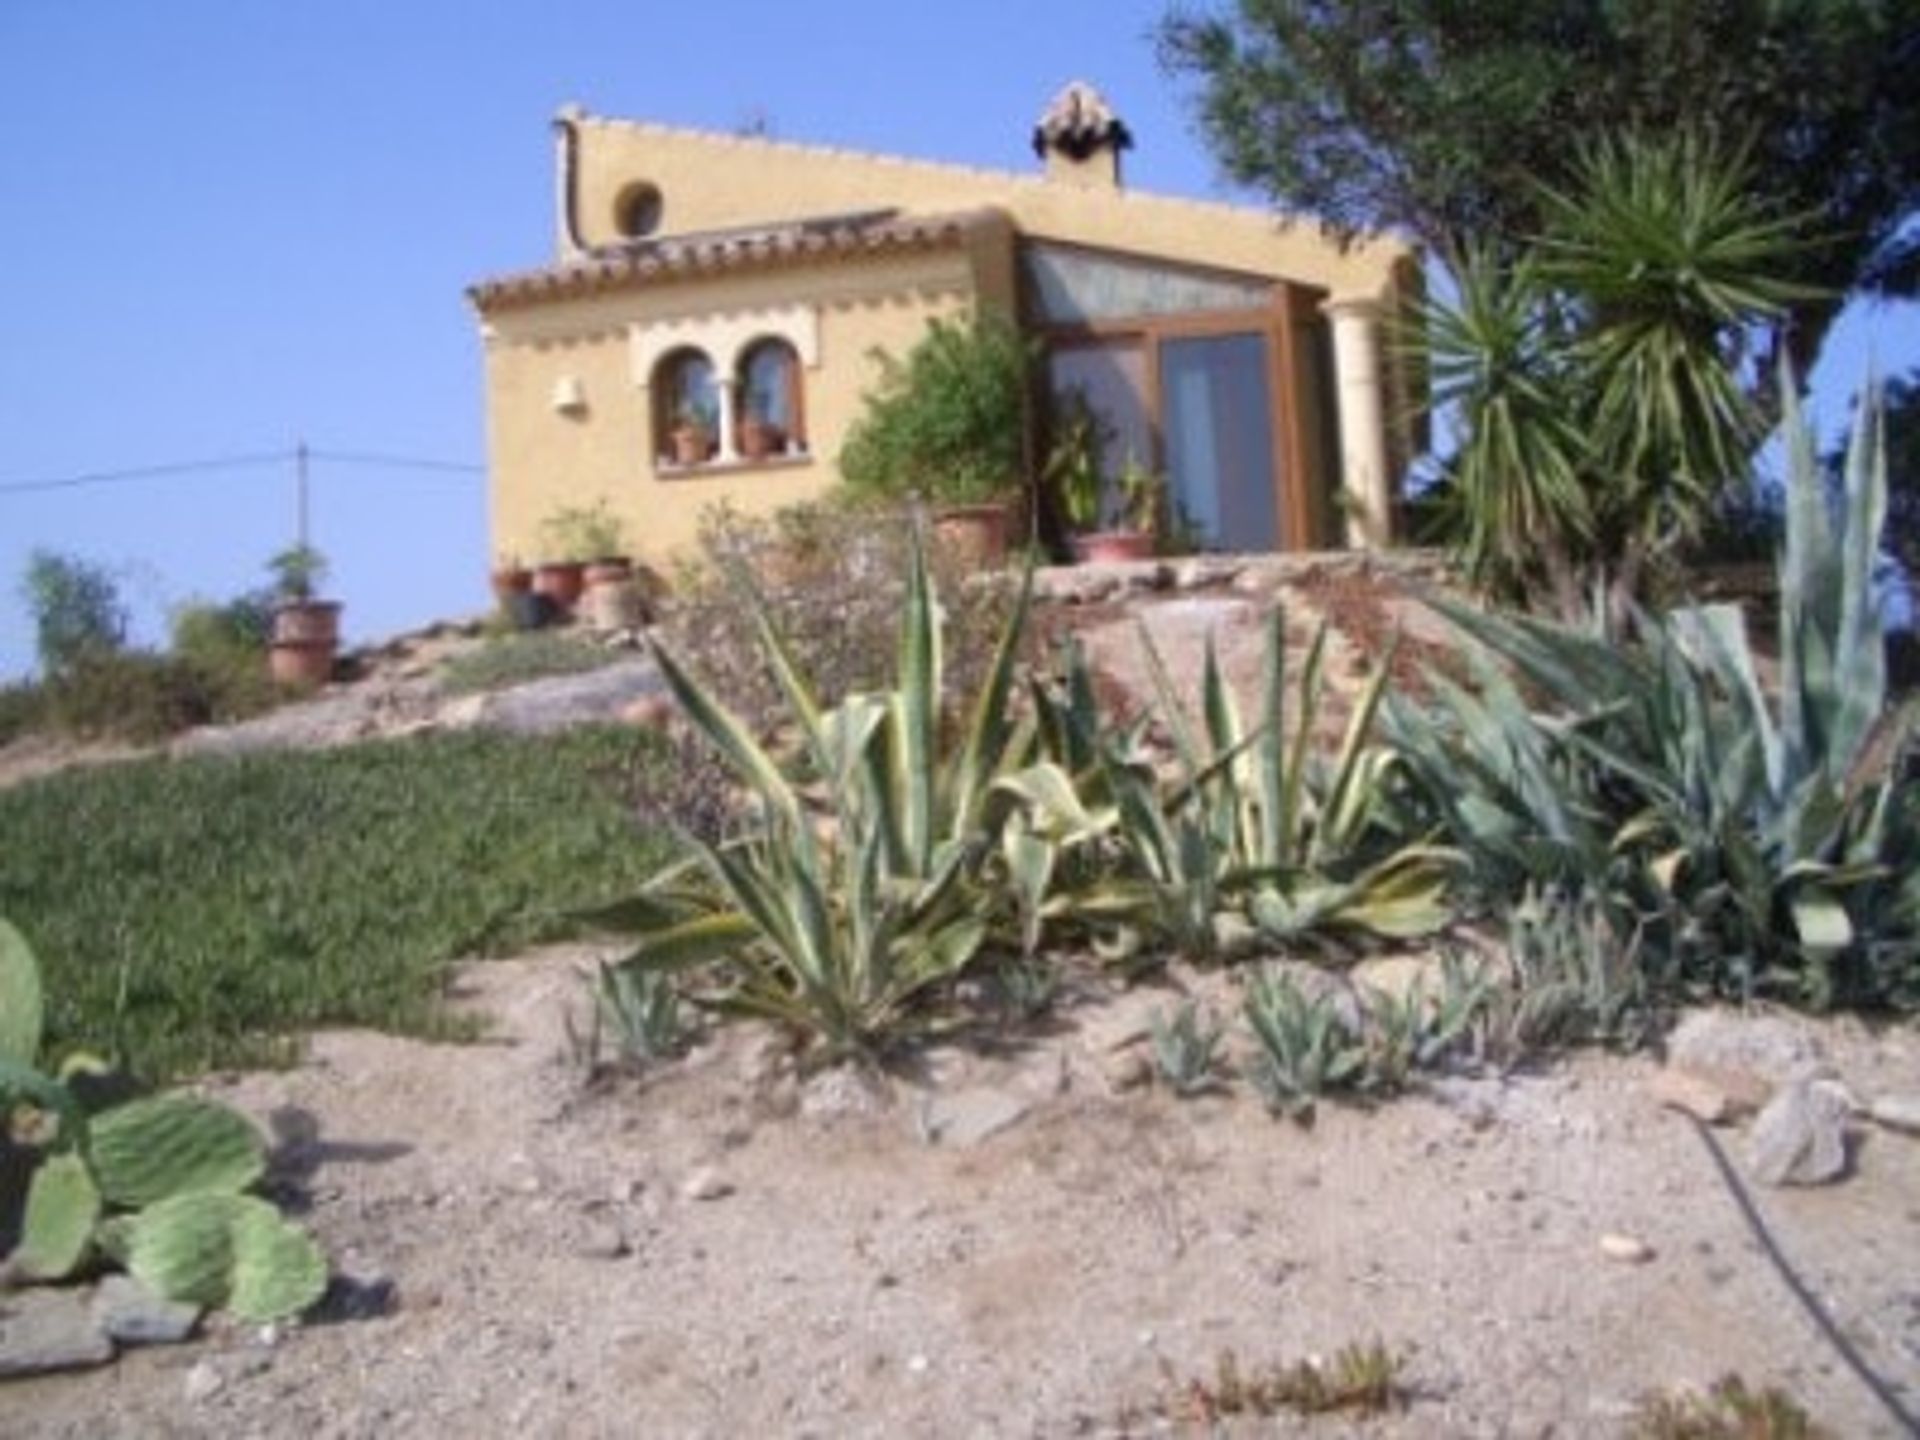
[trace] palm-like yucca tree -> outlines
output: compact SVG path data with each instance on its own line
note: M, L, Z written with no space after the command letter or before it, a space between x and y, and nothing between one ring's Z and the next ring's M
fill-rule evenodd
M1454 261L1455 299L1429 301L1420 311L1409 343L1430 375L1434 408L1456 417L1459 445L1452 459L1444 515L1460 557L1474 581L1512 596L1524 591L1526 577L1543 571L1563 605L1578 598L1576 562L1592 531L1591 501L1582 475L1583 433L1573 418L1563 343L1536 257L1524 254L1509 263L1488 247L1472 244Z
M1609 139L1586 149L1567 191L1543 191L1547 231L1515 257L1469 247L1456 267L1459 298L1425 305L1417 342L1436 379L1435 403L1456 405L1462 435L1450 473L1456 543L1474 575L1500 589L1531 591L1545 578L1561 611L1573 618L1591 590L1604 586L1613 615L1629 609L1653 559L1696 536L1718 498L1741 477L1765 430L1744 386L1745 342L1754 327L1806 293L1783 278L1789 258L1806 243L1799 218L1778 216L1753 191L1746 152L1686 134L1674 137Z

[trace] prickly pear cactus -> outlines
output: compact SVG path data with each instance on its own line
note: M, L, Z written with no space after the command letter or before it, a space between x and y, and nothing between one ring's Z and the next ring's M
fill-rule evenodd
M19 1245L8 1262L14 1272L30 1280L61 1280L70 1274L87 1255L102 1208L101 1198L83 1158L71 1153L51 1157L34 1170L27 1194Z
M137 1209L191 1191L237 1193L254 1184L265 1171L265 1156L258 1134L245 1118L224 1106L189 1095L165 1094L117 1106L91 1118L89 1153L102 1194L114 1205Z
M327 1265L320 1250L303 1230L283 1220L270 1204L250 1196L201 1192L174 1196L137 1215L125 1235L128 1270L140 1281L165 1298L228 1310L245 1321L265 1322L298 1314L319 1300L327 1284Z
M23 937L10 923L0 919L0 1058L22 1066L34 1065L42 1037L43 1011L42 992L35 958Z

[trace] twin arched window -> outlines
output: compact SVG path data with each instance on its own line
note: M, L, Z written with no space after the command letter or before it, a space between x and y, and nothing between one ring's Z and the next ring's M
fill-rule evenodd
M779 338L762 338L739 351L734 374L723 385L709 356L691 345L670 351L657 362L652 383L655 454L667 464L682 467L701 465L717 459L754 461L805 452L806 444L799 361L793 346Z

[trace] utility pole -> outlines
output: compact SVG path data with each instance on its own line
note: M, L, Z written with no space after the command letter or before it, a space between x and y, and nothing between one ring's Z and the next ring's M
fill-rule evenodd
M303 552L309 548L308 446L303 438L297 441L295 453L296 471L297 522L297 546Z

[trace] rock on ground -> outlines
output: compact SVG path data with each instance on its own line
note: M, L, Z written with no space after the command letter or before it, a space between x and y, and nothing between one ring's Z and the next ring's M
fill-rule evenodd
M100 1282L93 1299L93 1313L98 1324L113 1340L129 1345L180 1343L190 1337L202 1313L199 1306L169 1300L157 1295L130 1275L112 1274Z
M0 1378L101 1365L113 1359L115 1346L96 1318L84 1289L31 1288L0 1296Z
M636 656L590 672L543 679L489 695L478 710L477 724L519 734L549 734L586 723L615 721L640 698L661 693L664 684L657 666L650 658Z
M1844 1087L1830 1080L1798 1080L1782 1088L1757 1118L1749 1142L1749 1166L1755 1177L1770 1185L1818 1185L1843 1177L1847 1167L1846 1125L1853 1105Z
M1672 1065L1723 1080L1775 1090L1825 1063L1826 1051L1810 1026L1803 1020L1768 1014L1744 1014L1724 1009L1697 1010L1685 1016L1666 1039L1667 1054Z

